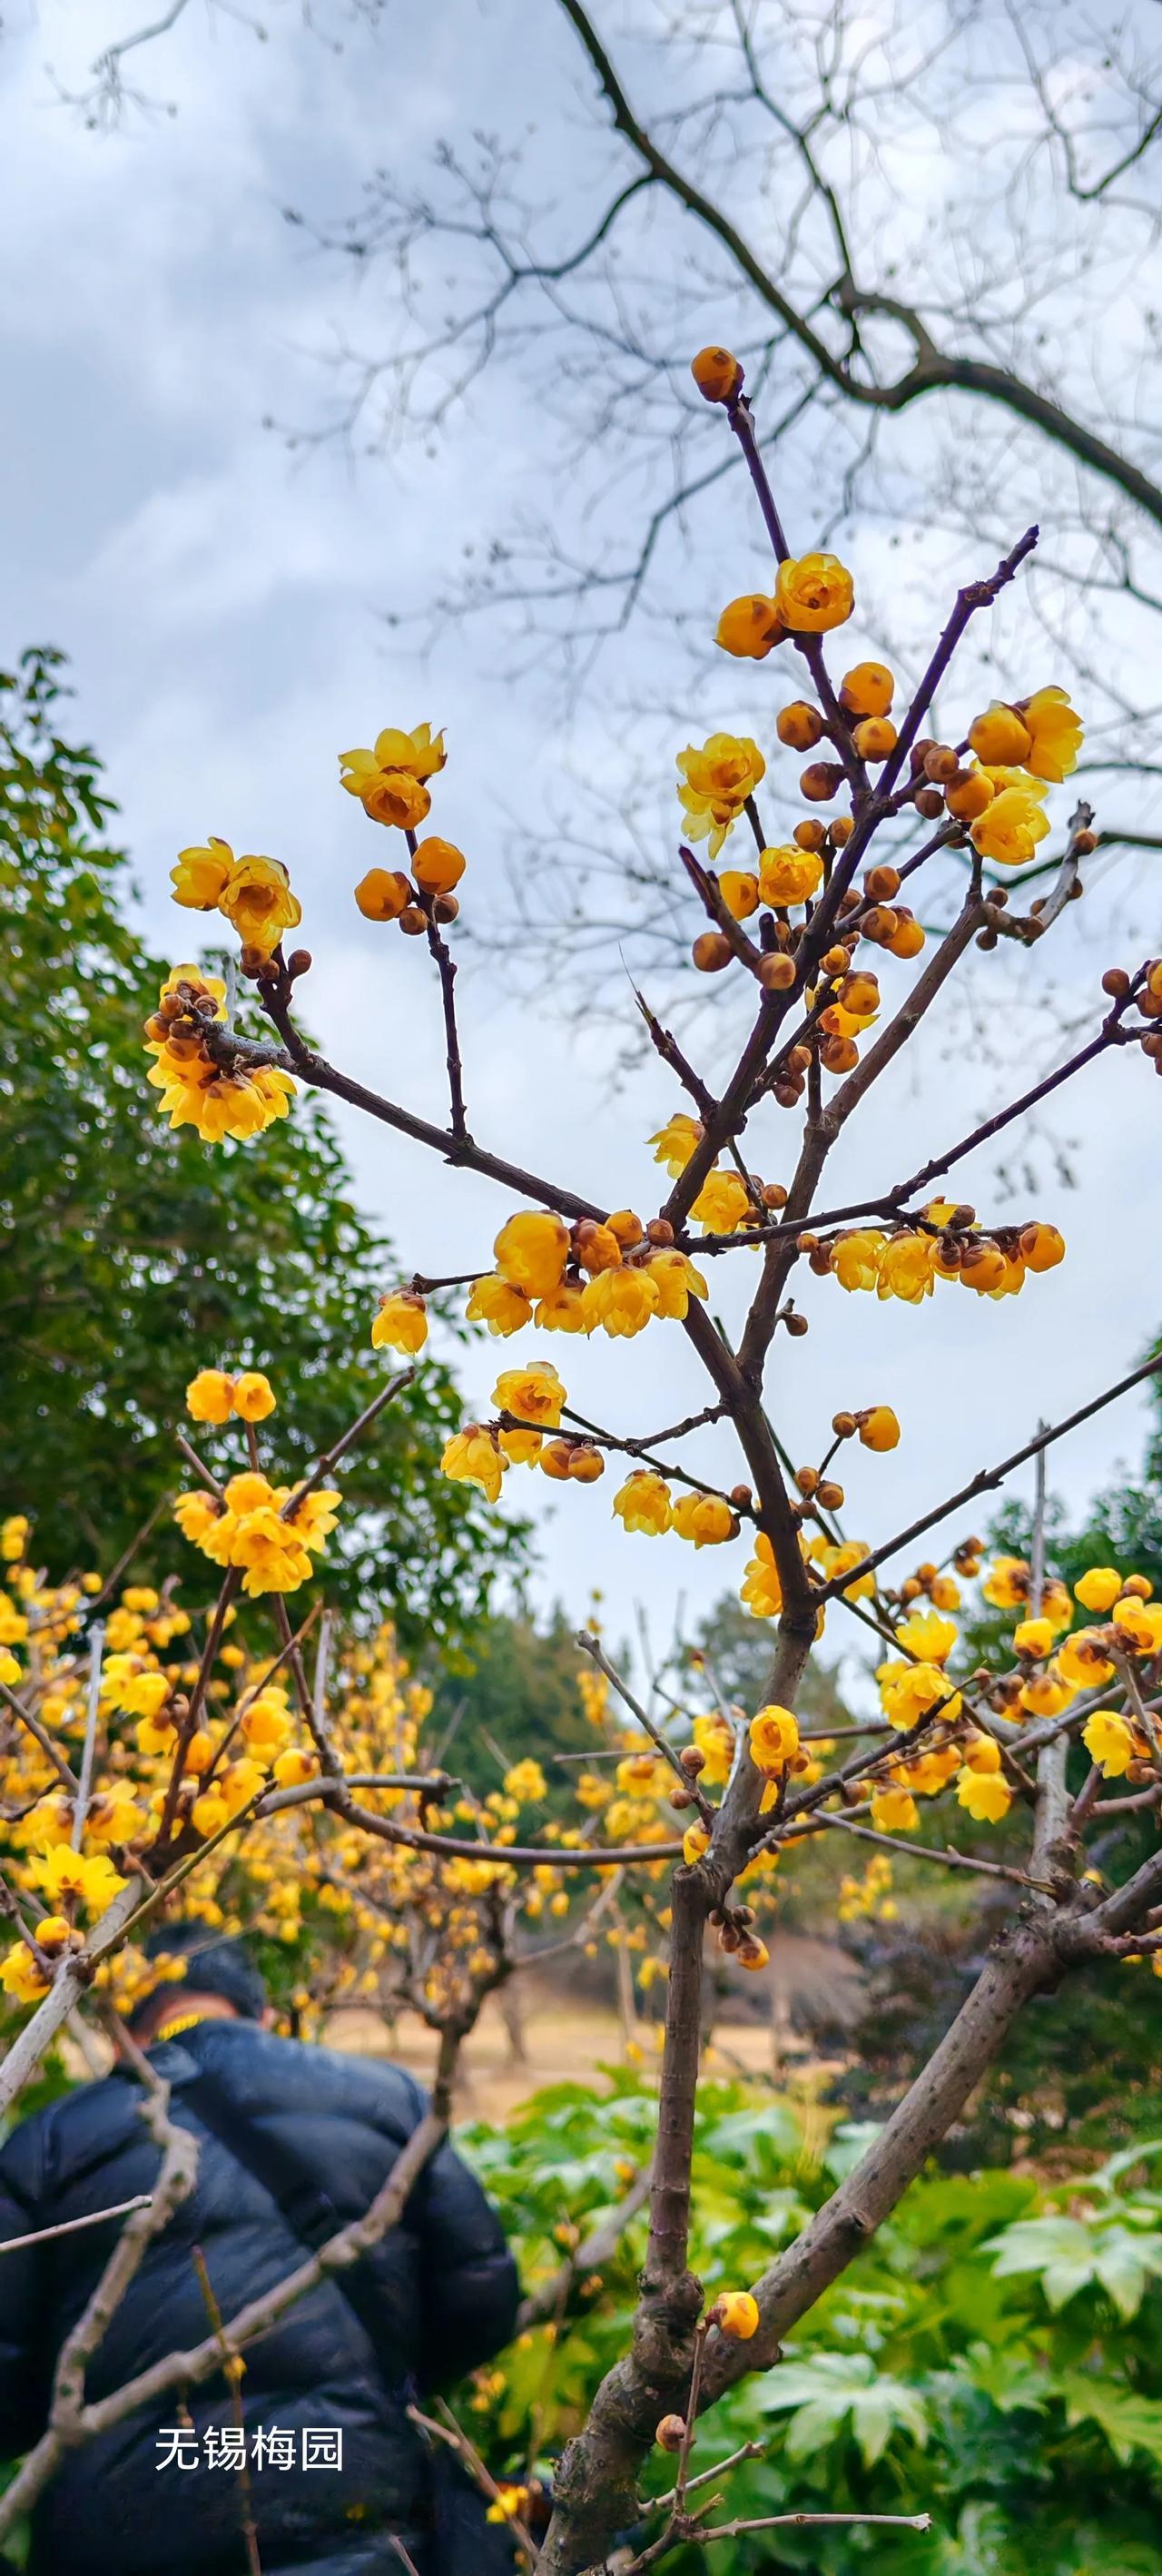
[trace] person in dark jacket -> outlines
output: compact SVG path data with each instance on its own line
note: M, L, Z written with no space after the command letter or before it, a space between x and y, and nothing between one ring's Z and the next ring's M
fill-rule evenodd
M512 2565L507 2541L467 2489L455 2496L408 2413L409 2402L487 2360L513 2336L519 2282L496 2215L458 2155L442 2145L413 2188L400 2223L354 2268L314 2289L246 2349L238 2399L222 2373L186 2392L177 2389L66 2456L35 2511L29 2576L247 2576L243 2497L248 2484L263 2576L400 2576L397 2534L421 2576ZM400 2068L285 2040L264 2027L266 1992L240 1945L186 1925L158 1937L158 1948L189 1952L186 1981L161 1986L135 2016L130 2033L171 2088L170 2113L200 2141L196 2187L149 2248L87 2371L86 2396L101 2398L168 2353L200 2344L213 2328L193 2254L199 2249L223 2320L277 2283L344 2222L364 2214L427 2108L423 2090ZM121 2064L24 2121L0 2153L0 2307L0 2457L19 2458L44 2430L59 2347L87 2304L123 2222L114 2220L20 2251L19 2237L113 2206L153 2186L160 2158L140 2119L141 2082Z

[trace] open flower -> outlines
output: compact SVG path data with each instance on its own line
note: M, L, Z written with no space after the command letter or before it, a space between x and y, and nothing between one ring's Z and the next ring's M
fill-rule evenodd
M663 1128L648 1140L655 1150L653 1159L665 1168L671 1177L677 1177L685 1167L704 1135L702 1123L684 1112L675 1112Z
M503 1461L495 1433L480 1424L470 1424L446 1443L441 1460L442 1473L451 1480L475 1483L493 1503L498 1499L503 1475Z
M848 620L854 606L854 588L851 574L837 557L827 552L812 552L799 559L787 558L780 564L776 587L776 605L784 624L794 632L824 632Z
M522 1369L507 1370L500 1374L493 1391L493 1401L499 1409L518 1417L522 1423L539 1429L559 1427L566 1391L555 1367L543 1361L533 1363Z
M177 864L171 871L172 898L183 907L206 911L216 909L235 866L234 854L230 844L212 834L207 845L189 847L179 852Z
M521 1329L532 1319L532 1304L528 1295L499 1274L488 1273L474 1283L465 1310L467 1321L482 1321L495 1337L507 1337Z
M388 1347L413 1355L424 1346L428 1336L428 1319L423 1297L412 1291L400 1289L385 1294L371 1326L371 1340L373 1348Z
M693 1492L683 1496L672 1509L671 1526L677 1535L693 1543L697 1549L709 1544L721 1543L738 1535L738 1522L725 1499L716 1495Z
M616 1269L604 1270L588 1281L583 1292L584 1313L591 1327L599 1326L613 1338L632 1338L643 1329L660 1306L658 1286L646 1268L621 1265Z
M753 740L720 733L710 736L699 749L690 744L676 758L681 777L678 793L692 840L708 838L710 855L713 859L765 773L766 763Z
M224 1371L208 1368L200 1371L186 1387L186 1407L192 1419L203 1424L220 1426L230 1418L233 1407L233 1381Z
M763 850L759 857L759 889L762 902L775 907L792 907L801 905L817 892L823 878L823 863L818 854L793 843Z
M1029 748L1021 763L1038 779L1059 783L1075 770L1083 736L1083 727L1066 691L1058 686L1046 686L1019 704L1019 712L1029 736Z
M342 785L359 799L370 818L389 826L414 829L426 819L432 802L425 781L444 767L446 758L442 732L433 739L430 726L424 723L410 732L388 727L377 736L373 749L360 748L340 755Z
M1027 864L1034 857L1037 845L1049 832L1049 823L1039 800L1046 791L1030 779L1021 787L1005 787L996 794L984 811L970 826L970 836L979 855L999 865L1014 867Z
M671 1526L671 1492L663 1478L652 1471L643 1468L633 1471L613 1498L613 1511L621 1520L626 1531L652 1535L663 1534Z
M508 1220L495 1239L494 1254L499 1274L530 1299L546 1297L561 1283L569 1248L569 1232L559 1215L543 1211L520 1211Z
M748 1743L751 1759L757 1769L771 1776L778 1776L799 1747L799 1731L797 1721L792 1712L776 1704L762 1707L750 1721L748 1732Z
M219 898L219 909L236 930L245 945L268 956L278 944L284 930L297 927L302 918L301 906L291 890L287 868L269 857L249 855L239 858Z

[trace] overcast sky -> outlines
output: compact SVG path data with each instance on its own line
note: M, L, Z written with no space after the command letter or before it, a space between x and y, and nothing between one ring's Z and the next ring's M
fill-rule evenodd
M567 154L577 68L555 13L524 0L398 0L375 25L348 21L341 53L304 34L295 6L273 8L270 43L198 1L139 75L177 113L130 113L114 133L93 133L53 84L77 93L100 42L134 24L131 0L13 0L0 41L5 378L3 655L49 640L72 656L77 729L97 745L121 806L151 938L175 956L190 952L192 923L166 900L176 849L211 832L286 860L304 904L312 1022L335 1059L360 1077L439 1115L442 1061L438 998L421 945L362 923L349 890L385 847L337 781L335 753L389 723L446 725L450 756L433 819L470 853L465 908L502 904L506 815L545 816L553 767L579 750L533 672L520 690L501 680L487 629L443 633L427 655L382 621L454 578L465 541L488 541L544 476L536 415L498 380L435 452L362 462L327 444L293 450L263 422L315 423L330 397L323 359L337 332L370 340L388 276L358 286L282 220L286 203L343 213L376 159L419 170L439 135L490 122L554 119ZM1001 1217L1035 1212L1062 1225L1069 1261L1001 1306L946 1288L919 1312L802 1281L811 1335L777 1345L770 1406L795 1457L815 1457L835 1406L890 1400L905 1430L896 1456L852 1462L848 1528L876 1538L1135 1362L1159 1320L1157 1280L1128 1248L1128 1229L1156 1155L1158 1097L1138 1056L1104 1065L1061 1115L1082 1187L1070 1193L1046 1166L1034 1207L997 1206L986 1158L961 1170L959 1187ZM660 1067L608 1091L609 1034L569 1038L555 1014L506 999L493 967L461 978L470 1117L477 1137L608 1202L648 1209L655 1182L643 1139L679 1101ZM745 1552L622 1539L609 1518L610 1481L570 1494L519 1479L542 1523L541 1595L582 1614L590 1581L604 1587L614 1628L641 1597L661 1631L681 1592L695 1609L741 1577ZM365 1206L391 1228L405 1270L478 1267L510 1202L384 1132L353 1121L344 1131ZM966 1047L950 1058L935 1047L882 1085L836 1162L831 1204L902 1176L990 1105L990 1081ZM632 1345L551 1346L579 1408L622 1430L651 1430L705 1400L677 1326L656 1326ZM1060 1448L1051 1480L1073 1508L1141 1452L1147 1411L1131 1398ZM1069 1004L1093 992L1104 957L1072 922L1062 951ZM494 1369L535 1346L478 1344L462 1363L467 1406L486 1403ZM741 567L722 596L751 580L755 532L737 493L718 522ZM772 1111L748 1149L767 1177L788 1179L789 1126ZM737 726L770 734L769 699L747 675ZM714 1273L723 1315L738 1314L749 1255L737 1285ZM691 706L671 749L708 727L705 708ZM581 754L600 759L601 725L589 707ZM624 716L612 690L608 726L624 753ZM706 1473L736 1472L708 1436Z

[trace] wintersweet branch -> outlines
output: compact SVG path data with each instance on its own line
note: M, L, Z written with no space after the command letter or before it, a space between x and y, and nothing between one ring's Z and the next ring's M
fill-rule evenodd
M819 1588L819 1602L832 1598L947 1517L987 1491L994 1490L1016 1469L1147 1379L1162 1375L1162 1356L1156 1354L1087 1404L1044 1431L990 1470L982 1470L961 1489L860 1560L857 1565Z

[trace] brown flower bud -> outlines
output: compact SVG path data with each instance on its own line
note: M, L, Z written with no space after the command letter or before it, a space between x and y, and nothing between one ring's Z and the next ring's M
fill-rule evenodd
M291 979L296 979L306 974L311 968L313 961L311 952L304 948L295 948L287 959L286 972Z
M734 952L728 939L719 932L708 931L699 935L693 943L691 954L693 963L698 971L706 973L717 973L731 963Z
M913 800L916 812L926 819L938 819L944 811L942 798L938 790L929 787L918 790Z
M888 863L879 863L868 870L864 880L865 890L873 902L890 902L898 891L901 881L899 871Z
M1123 968L1113 967L1105 971L1101 979L1101 989L1112 998L1121 998L1130 991L1131 979Z
M828 802L838 791L843 782L844 773L841 764L819 760L809 764L800 777L800 792L811 802Z
M875 943L885 942L895 936L899 926L898 914L888 907L877 905L871 908L864 918L862 925L864 936Z
M847 1411L840 1411L833 1416L831 1428L838 1438L848 1438L855 1434L857 1426L855 1416Z
M758 979L767 992L778 992L789 991L795 983L797 971L793 958L779 950L764 955L758 969Z
M837 850L846 845L854 828L854 818L849 815L842 815L831 819L828 830L828 838L833 848Z
M452 893L436 893L432 901L433 917L438 924L448 924L457 919L460 907L458 900Z
M820 1483L815 1499L823 1509L834 1512L842 1509L845 1498L844 1487L836 1481L828 1479Z
M787 1191L783 1185L774 1183L763 1184L762 1196L765 1206L774 1211L781 1210L787 1203Z
M846 889L840 899L838 910L841 918L860 908L862 900L858 889L853 886Z
M655 2440L664 2451L675 2454L680 2451L686 2436L686 2423L680 2415L672 2413L663 2417L656 2427Z
M774 1086L773 1097L779 1106L790 1109L795 1107L802 1095L803 1083L794 1081L781 1081Z
M411 903L405 906L398 916L398 926L405 935L412 936L423 935L427 929L427 916L418 904Z
M706 1756L697 1745L691 1744L682 1748L679 1757L682 1767L690 1776L696 1778L705 1767Z
M675 1783L669 1794L669 1803L676 1811L683 1811L691 1807L695 1804L691 1791L679 1783Z
M730 1490L729 1499L734 1506L739 1509L749 1510L752 1504L753 1498L751 1487L745 1483L740 1483Z
M813 1497L819 1484L818 1471L809 1466L804 1466L795 1472L795 1482L800 1492L807 1498Z
M913 775L923 769L928 753L938 747L933 737L920 738L913 746L910 755L910 765Z
M960 766L957 753L948 746L936 743L925 754L923 765L925 776L935 783L948 783L955 777Z
M793 838L799 846L809 851L818 852L823 848L827 837L826 827L815 818L804 818L794 827Z
M712 403L727 403L736 398L744 384L744 372L741 364L731 352L722 346L708 346L697 353L691 364L691 372L703 398Z
M785 1069L789 1077L801 1076L808 1071L811 1060L811 1051L807 1045L800 1043L789 1049L786 1059Z
M1092 854L1098 848L1098 836L1090 829L1083 829L1074 835L1072 843L1073 855L1080 856Z
M848 971L849 959L847 948L836 944L827 950L821 961L821 966L824 973L833 978L844 975Z
M807 1317L796 1310L791 1309L783 1318L788 1333L793 1337L798 1338L806 1335L809 1330L809 1322Z
M659 1247L668 1247L674 1243L674 1229L669 1220L659 1217L649 1221L646 1228L647 1239L652 1244Z

